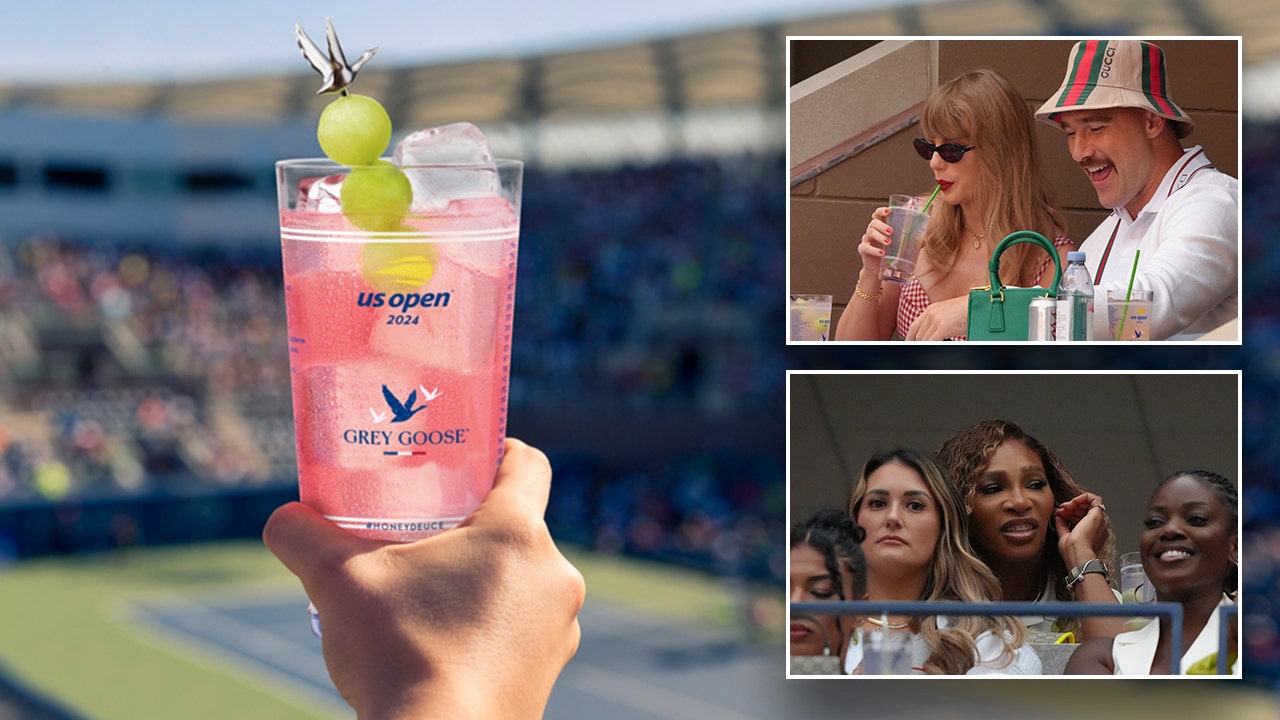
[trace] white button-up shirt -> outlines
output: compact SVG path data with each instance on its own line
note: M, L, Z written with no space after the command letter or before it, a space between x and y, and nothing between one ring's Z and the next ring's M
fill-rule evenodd
M1191 339L1239 317L1239 181L1216 170L1199 145L1184 151L1182 158L1169 170L1151 199L1135 219L1121 206L1087 238L1081 248L1086 254L1086 265L1095 283L1094 340L1108 340L1106 290L1127 289L1136 251L1141 250L1133 288L1153 291L1152 339Z

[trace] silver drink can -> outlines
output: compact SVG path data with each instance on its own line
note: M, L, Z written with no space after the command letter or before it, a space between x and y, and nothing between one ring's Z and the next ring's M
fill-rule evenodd
M1056 318L1056 302L1053 298L1043 297L1036 297L1031 300L1029 307L1028 341L1051 341L1055 340Z

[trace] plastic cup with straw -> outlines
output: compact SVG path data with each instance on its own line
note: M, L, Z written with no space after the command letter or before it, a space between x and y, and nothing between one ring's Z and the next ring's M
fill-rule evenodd
M932 203L937 196L940 190L940 184L938 184L933 192L920 211L921 215L927 219L928 213ZM916 223L922 222L918 219L911 225L912 231L916 227Z
M940 190L939 184L922 207L920 201L921 196L914 196L903 194L890 195L890 214L885 220L890 226L891 232L900 234L891 239L885 252L889 253L883 262L880 273L880 279L901 284L908 282L912 276L920 231L928 221L927 212Z
M940 184L938 184L926 203L921 210L922 214L927 214L932 203L938 194L940 190Z
M940 190L940 183L935 188L935 189L919 212L924 216L927 216L930 207ZM917 219L909 225L910 231L914 229L921 220Z
M1136 275L1136 270L1141 251L1136 249L1134 261L1126 292L1124 310L1120 318L1117 328L1115 340L1120 341L1123 335L1124 322L1128 315L1130 298L1132 293L1134 280Z

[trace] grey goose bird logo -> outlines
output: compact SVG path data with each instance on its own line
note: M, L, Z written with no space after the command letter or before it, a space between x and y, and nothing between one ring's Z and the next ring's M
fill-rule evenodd
M419 385L417 389L412 391L403 403L391 390L383 383L382 388L383 396L390 410L391 423L405 422L421 411L427 409L427 404L441 396L441 393L437 387L429 391L423 386ZM369 411L373 424L379 424L387 420L388 412L379 412L370 406ZM421 392L422 404L415 407Z
M416 389L412 391L403 403L390 390L386 384L382 384L382 393L393 415L391 423L405 422L427 407L425 402L421 405L414 407L418 399L418 393Z

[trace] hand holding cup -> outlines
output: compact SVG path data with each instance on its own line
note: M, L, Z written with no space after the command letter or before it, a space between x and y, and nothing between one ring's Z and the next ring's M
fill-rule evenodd
M862 238L858 248L865 269L875 272L878 277L882 260L891 241L890 237L893 231L886 221L889 214L889 207L879 207L873 212L871 220Z

